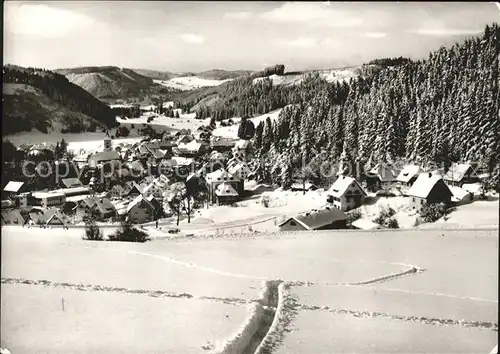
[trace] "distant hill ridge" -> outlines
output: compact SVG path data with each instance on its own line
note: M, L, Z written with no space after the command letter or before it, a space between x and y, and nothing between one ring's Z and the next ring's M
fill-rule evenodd
M36 68L26 68L14 65L4 65L3 70L3 112L2 123L3 133L7 134L35 129L45 132L56 130L77 132L87 130L94 130L99 126L105 126L110 127L116 124L114 115L107 105L82 88L70 82L65 76L48 70Z

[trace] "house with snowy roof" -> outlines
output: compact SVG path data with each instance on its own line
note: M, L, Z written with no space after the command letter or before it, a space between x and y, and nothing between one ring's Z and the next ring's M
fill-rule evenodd
M83 187L83 185L81 181L77 178L62 178L60 182L60 187L63 188L82 187Z
M450 205L453 194L440 175L434 175L431 173L421 173L407 193L410 198L410 206L415 210L419 211L426 205L437 203L444 203Z
M217 196L216 191L218 186L223 183L230 184L233 188L238 194L238 196L242 196L244 191L244 182L238 177L233 175L224 169L220 169L214 172L208 173L205 178L208 188L209 194L209 201L212 203L217 203Z
M77 218L82 219L92 216L98 219L103 219L111 217L116 214L116 210L114 206L111 202L109 198L98 197L94 196L91 196L87 198L78 202L74 208L75 214Z
M242 180L246 180L251 173L252 172L248 166L246 162L241 162L228 168L228 172L233 175L238 177Z
M360 207L362 205L367 194L358 182L354 178L341 175L334 183L327 192L327 203L332 206L341 210L346 211Z
M188 143L180 143L175 149L174 147L174 152L176 156L187 157L196 156L200 155L203 152L204 148L204 144L201 142L194 140L193 140Z
M153 196L145 197L143 195L139 195L134 199L130 202L126 209L127 219L133 223L143 223L156 220L158 216L161 209L161 204Z
M112 161L120 161L121 157L116 151L112 150L110 151L104 151L98 152L92 155L88 158L88 163L89 167L94 168L95 168L100 164Z
M3 191L6 196L13 196L26 192L30 191L30 189L28 183L21 181L10 181L4 186Z
M295 231L316 230L339 229L343 229L347 228L347 214L337 208L332 208L328 207L322 210L313 210L309 212L299 214L286 220L279 225L279 231Z
M233 186L229 183L225 182L226 183L219 184L215 189L215 194L216 204L221 205L227 204L231 204L239 200L240 199L240 195L239 194Z
M475 164L467 163L454 163L449 169L443 177L444 180L448 185L461 187L464 184L468 184L480 182L479 178L475 172L476 166Z
M372 191L376 191L380 189L387 189L396 183L399 172L397 168L389 164L383 163L378 163L370 170L366 174L366 185L368 190Z
M407 188L411 187L416 180L420 174L424 172L422 168L420 166L416 165L407 165L403 167L403 168L396 178L398 185L402 188Z

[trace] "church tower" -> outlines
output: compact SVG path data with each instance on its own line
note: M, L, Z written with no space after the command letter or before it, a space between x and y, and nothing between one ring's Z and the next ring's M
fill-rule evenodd
M111 151L112 149L111 144L112 140L109 136L109 134L107 130L106 131L106 135L104 139L104 151Z

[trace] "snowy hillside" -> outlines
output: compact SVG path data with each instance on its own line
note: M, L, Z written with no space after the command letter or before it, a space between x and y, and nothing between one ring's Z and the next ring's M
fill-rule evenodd
M169 80L165 81L159 80L153 80L154 82L163 86L183 91L187 91L203 87L212 87L220 85L228 81L231 81L231 79L221 80L217 80L201 78L196 76L187 76L185 77L181 77L173 78Z
M328 82L332 83L332 82L348 80L355 77L360 76L361 72L360 67L351 67L353 68L331 69L317 71L321 77L325 79ZM292 74L278 75L274 74L268 77L273 83L273 85L297 85L301 83L307 73L313 73L311 72L301 72L303 73ZM253 80L253 85L264 80L264 77L260 77Z
M239 126L240 117L231 118L236 124L229 126L224 127L220 126L216 128L213 132L213 136L218 136L230 138L236 138ZM271 121L273 121L277 119L282 109L278 109L256 117L250 119L254 124L256 126L261 122L265 121L267 117L270 117Z

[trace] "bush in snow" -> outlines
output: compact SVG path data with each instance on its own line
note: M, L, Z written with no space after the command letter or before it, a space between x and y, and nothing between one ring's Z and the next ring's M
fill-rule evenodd
M350 225L355 221L361 218L362 216L361 210L355 209L348 212L347 213L347 225Z
M85 234L82 238L85 240L94 241L100 241L104 240L103 233L100 229L96 223L95 219L91 218L85 221Z
M399 228L399 225L397 221L394 217L390 217L392 218L387 219L384 226L395 229Z
M262 205L266 208L268 208L270 203L270 198L267 196L263 196L262 198L261 196L261 201Z
M432 222L436 221L441 218L447 214L452 210L443 203L432 203L434 204L429 204L424 206L420 212L421 217L423 218L424 222Z
M376 223L390 228L398 228L397 221L396 220L393 216L396 214L395 210L390 207L386 207L388 208L383 208L381 209L378 217L372 221Z
M113 234L109 236L109 240L112 241L133 242L137 242L142 243L148 241L149 237L147 233L133 226L131 222L126 221L121 224L119 229Z

